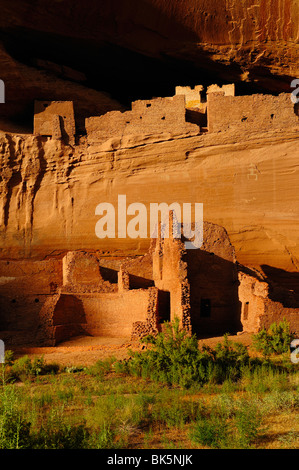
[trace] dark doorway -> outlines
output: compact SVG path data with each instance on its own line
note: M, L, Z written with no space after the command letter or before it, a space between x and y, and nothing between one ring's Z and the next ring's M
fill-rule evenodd
M170 320L170 292L166 291L159 290L158 293L158 324L160 324L171 321Z
M202 298L200 304L200 317L205 318L210 318L211 316L211 301L210 299Z

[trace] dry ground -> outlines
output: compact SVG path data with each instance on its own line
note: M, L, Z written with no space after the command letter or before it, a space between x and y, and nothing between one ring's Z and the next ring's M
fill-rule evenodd
M81 365L88 366L93 364L97 361L106 359L113 356L120 360L128 357L128 349L139 350L142 348L142 344L130 341L130 337L101 337L81 336L62 343L54 347L18 348L14 349L16 357L27 354L30 358L44 356L45 362L54 362L66 366L76 366ZM243 333L238 335L228 336L229 340L240 342L247 346L251 346L251 334L247 333ZM219 337L207 338L198 340L200 348L204 344L214 347L219 342L223 342L223 336Z

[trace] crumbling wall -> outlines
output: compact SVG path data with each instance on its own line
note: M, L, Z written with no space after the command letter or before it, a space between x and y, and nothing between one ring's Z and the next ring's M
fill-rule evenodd
M99 261L96 256L90 253L74 251L76 252L68 252L64 257L62 262L63 266L63 292L70 292L113 292L117 291L117 285L104 280L101 274Z
M189 86L177 86L175 89L175 94L177 95L181 95L185 96L185 104L186 108L200 108L203 103L203 100L201 94L204 88L202 85L198 85L193 88Z
M108 139L117 137L121 138L128 135L139 135L167 133L176 134L186 134L190 133L197 134L199 130L198 126L186 122L185 115L185 99L183 95L165 98L157 98L152 100L136 101L132 103L132 110L121 113L117 111L110 112L102 116L91 117L86 119L86 130L89 143L103 142Z
M261 329L261 318L265 311L265 304L269 291L269 286L267 283L247 274L241 272L238 274L239 282L239 299L242 304L241 319L242 326L244 331L256 333Z
M264 327L264 328L268 329L270 325L274 322L278 323L285 319L290 325L290 330L298 336L299 334L299 308L286 308L279 302L274 302L266 298L265 304L263 317L262 315L260 322L260 327Z
M186 116L186 120L189 122L197 125L201 128L207 126L207 106L206 99L202 97L203 87L202 85L198 85L193 88L186 86L177 86L175 89L175 95L183 95L185 98Z
M18 260L0 261L0 323L1 337L5 342L7 346L13 346L23 344L31 345L38 344L44 340L39 335L39 329L41 325L40 318L40 313L44 306L55 293L62 284L62 277L61 260L55 258L43 261L25 260Z
M207 87L207 94L212 93L220 93L218 92L224 93L224 96L235 96L235 84L229 84L221 86L218 86L217 84L213 84Z
M72 101L35 101L34 106L34 135L50 136L56 139L63 139L66 144L74 145L75 141L76 128L75 123L74 109Z
M278 323L284 319L286 319L290 324L290 330L298 334L299 334L299 308L285 308L282 303L274 301L269 298L269 284L241 271L239 274L239 298L242 303L242 308L241 319L243 330L252 333L256 333L263 328L268 329L271 324L275 322Z
M140 289L138 290L130 290L119 293L107 293L77 294L76 297L82 304L86 321L86 333L94 336L127 337L131 336L133 324L138 321L147 321L150 290L146 289Z
M156 242L155 248L153 252L153 274L155 285L159 289L170 293L170 320L172 321L177 317L180 321L182 327L191 333L190 304L190 295L189 284L187 276L187 265L183 258L185 251L184 243L178 238L174 238L173 212L169 213L169 236L161 239L161 224Z
M277 96L257 94L242 96L225 96L223 92L214 92L207 95L207 102L208 128L209 132L222 132L230 130L236 130L242 132L250 132L269 129L270 130L299 126L299 120L294 111L294 105L291 101L289 93L284 93Z

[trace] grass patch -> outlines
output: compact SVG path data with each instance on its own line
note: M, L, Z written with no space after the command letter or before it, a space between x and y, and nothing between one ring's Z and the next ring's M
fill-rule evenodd
M2 381L0 385L0 449L19 449L25 448L44 449L72 449L163 448L167 449L186 448L246 448L298 448L299 388L299 372L297 364L287 363L285 357L274 356L262 359L252 358L244 346L228 341L227 337L213 349L206 347L199 350L194 337L188 336L175 325L170 325L163 335L147 339L147 349L140 353L133 353L128 361L118 361L114 358L104 361L97 361L92 367L80 367L62 368L55 364L46 364L43 358L31 359L26 356L16 360L9 353L6 363L0 366Z

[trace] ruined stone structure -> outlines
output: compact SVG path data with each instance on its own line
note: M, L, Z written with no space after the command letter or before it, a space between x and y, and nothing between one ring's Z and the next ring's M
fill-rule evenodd
M66 144L74 145L75 141L76 128L75 123L74 109L72 101L35 101L34 108L34 134L36 135L49 136L55 139L63 139Z
M183 95L166 98L157 98L152 100L142 101L136 101L132 103L132 110L122 113L118 111L110 112L102 116L92 117L86 119L86 129L89 143L99 143L114 137L123 137L129 135L147 134L151 135L163 133L182 134L197 134L199 131L198 126L186 122L185 117L185 99Z
M201 127L206 128L208 124L207 123L207 100L206 96L211 93L220 93L225 96L235 96L235 85L233 84L224 85L221 87L215 84L207 87L207 91L204 91L204 87L202 85L198 85L193 88L186 86L185 87L179 86L175 88L175 94L185 96L186 117L189 122L197 124Z
M178 317L186 330L203 336L244 331L254 332L285 317L290 322L292 331L298 331L299 282L298 195L296 191L299 124L298 114L288 94L234 96L234 86L212 87L206 90L207 101L201 86L190 89L179 87L174 97L133 102L131 111L110 113L86 119L86 135L76 135L73 102L36 102L33 135L0 133L1 202L0 301L0 329L7 344L53 345L76 335L121 335L138 338L147 333L160 331L165 321ZM95 234L95 208L100 201L116 202L118 194L126 194L129 202L142 201L146 207L157 201L203 202L205 219L203 246L197 250L185 250L183 240L175 238L139 239L98 239Z
M232 129L236 131L257 131L263 129L280 129L298 126L298 118L294 111L294 106L291 101L290 94L284 93L277 96L255 94L257 95L239 96L228 96L221 92L208 93L207 103L208 125L209 132L223 132Z
M182 327L190 333L196 333L199 337L241 331L256 332L275 321L287 318L293 331L299 332L299 305L286 307L281 303L270 299L271 286L254 273L236 263L235 252L226 232L222 227L204 222L204 245L198 250L185 250L182 239L173 237L172 216L170 212L170 237L162 238L160 233L152 241L148 252L143 256L108 260L91 253L79 251L66 253L62 259L30 262L14 261L6 265L7 278L1 277L0 294L1 318L1 337L12 346L20 344L51 346L75 336L83 335L100 336L121 336L137 339L147 334L154 334L161 330L164 322L179 318ZM5 262L0 268L5 270Z

